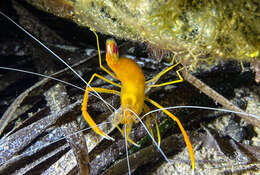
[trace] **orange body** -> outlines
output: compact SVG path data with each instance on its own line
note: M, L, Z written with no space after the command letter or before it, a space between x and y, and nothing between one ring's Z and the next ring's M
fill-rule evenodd
M129 123L133 121L138 121L134 115L129 111L126 110L129 109L136 113L138 115L142 112L144 104L145 88L145 78L141 68L139 66L136 62L128 58L123 57L121 58L118 57L118 50L116 44L113 40L108 40L107 43L106 56L106 60L108 65L113 71L116 75L116 76L121 82L122 87L121 88L121 101L122 113L120 117L120 123L125 124L131 124Z
M125 117L120 119L120 123L125 124L128 122L126 121L131 121L131 118L137 120L134 115L132 115L129 111L125 110L128 108L135 112L138 115L142 112L144 103L145 80L142 70L133 60L126 58L120 58L117 63L110 67L115 73L117 77L121 82L122 83L121 94L121 103L122 111L126 111L121 115Z

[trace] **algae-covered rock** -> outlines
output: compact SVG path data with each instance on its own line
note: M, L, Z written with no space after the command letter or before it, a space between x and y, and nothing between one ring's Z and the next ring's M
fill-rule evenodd
M222 0L211 1L195 0L119 0L121 1L107 0L103 1L97 0L76 0L72 1L64 0L59 0L54 3L50 0L43 0L39 1L27 0L27 1L44 10L59 16L69 18L82 26L92 27L97 31L106 34L112 35L119 38L147 43L161 49L167 49L174 53L176 58L180 58L184 60L195 60L194 63L201 59L208 59L231 58L239 60L251 60L255 58L259 59L260 41L260 2L253 0L243 0L239 1L235 0L228 1Z

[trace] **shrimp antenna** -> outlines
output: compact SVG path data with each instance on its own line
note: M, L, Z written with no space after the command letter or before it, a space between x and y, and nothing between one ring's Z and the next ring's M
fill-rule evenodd
M146 116L151 114L152 113L164 110L165 109L169 110L170 109L178 109L182 108L189 109L201 109L208 110L219 111L231 113L237 114L241 114L244 115L258 119L260 119L260 116L252 114L251 114L244 112L239 112L226 109L216 108L209 107L203 106L174 106L172 107L167 107L159 109L153 110L145 114L140 118L142 118Z
M94 91L95 94L104 102L106 101L90 86L76 71L60 57L54 52L50 49L44 44L39 40L31 34L21 26L9 17L2 12L0 10L0 14L6 18L10 21L20 29L24 32L30 37L34 40L49 52L65 65L79 78L93 91Z
M85 92L85 89L82 88L71 83L64 81L60 79L58 79L54 77L42 74L40 74L38 73L25 70L12 68L4 67L0 66L0 69L13 71L20 72L28 74L36 75L37 76L46 78L54 80L62 83L73 87L77 89L81 90Z
M127 164L128 170L128 174L131 175L131 171L129 158L127 144L127 140L125 136L125 144L126 154ZM124 125L124 134L126 135L127 134L126 131L126 125Z
M9 70L19 72L30 74L46 78L54 80L62 83L73 87L83 91L85 92L85 89L82 88L73 84L62 80L51 76L46 75L33 72L25 70L12 68L4 67L0 66L0 69L7 70ZM105 101L102 101L114 110L116 110L112 105ZM95 94L91 92L89 92L89 93L97 98L98 98L100 97Z

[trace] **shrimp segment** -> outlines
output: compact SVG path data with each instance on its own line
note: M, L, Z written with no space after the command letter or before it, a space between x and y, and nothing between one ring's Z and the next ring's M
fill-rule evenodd
M162 109L165 114L166 114L175 121L176 121L184 137L185 142L188 148L189 153L193 171L195 167L195 161L194 154L191 143L187 134L181 123L178 118L171 113L156 102L152 100L147 96L145 96L145 91L147 87L158 87L178 83L184 81L179 72L180 68L177 73L179 80L172 81L159 84L149 85L148 84L156 81L163 75L178 65L179 63L169 67L164 71L160 73L150 80L146 82L142 70L137 63L132 60L128 58L123 57L119 58L118 48L115 41L113 39L107 40L106 45L106 61L109 68L114 72L111 72L101 65L101 57L99 48L98 35L94 32L97 38L97 42L99 54L99 59L100 67L106 72L114 78L120 80L121 85L113 82L97 74L93 74L89 82L89 85L95 77L99 78L121 88L121 92L114 90L99 88L94 87L93 89L101 93L107 93L114 94L120 96L121 100L121 105L122 111L117 114L113 122L118 129L125 138L131 143L135 144L129 137L130 132L132 128L133 123L137 123L138 121L136 117L133 113L140 115L142 111L149 112L149 107L143 102L146 101L152 104L156 107ZM90 126L94 128L92 129L98 134L109 139L113 139L107 135L100 130L87 111L88 93L91 89L87 87L86 90L82 106L82 113L85 119ZM158 142L160 143L161 138L160 137L159 128L154 116L152 116L155 121L156 128L157 132ZM148 117L146 124L151 133L150 119ZM117 124L124 124L126 128L125 133Z

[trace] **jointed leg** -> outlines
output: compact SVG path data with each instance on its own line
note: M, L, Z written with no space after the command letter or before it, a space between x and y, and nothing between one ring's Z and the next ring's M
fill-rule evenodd
M96 73L94 73L88 83L89 86L90 84L93 80L95 77L99 78L115 86L117 86L121 88L121 85L114 82ZM112 113L113 113L113 112L110 107L106 104L105 104Z
M121 88L121 85L114 82L96 73L94 73L88 83L89 84L92 82L95 77L97 77L113 85Z
M170 117L175 121L176 121L176 122L180 129L182 133L186 144L188 148L189 153L192 166L192 170L194 170L195 166L195 159L194 154L191 143L187 134L181 123L178 118L171 113L156 102L152 100L147 97L145 97L145 100L149 102L155 106L160 109L162 109L162 111Z
M87 86L82 105L82 114L87 123L89 124L96 133L110 140L113 140L113 138L112 138L106 134L102 131L100 129L96 124L94 120L91 117L87 111L88 94L91 91L95 90L97 92L101 93L105 93L114 94L120 96L120 92L115 90L111 90L103 88L100 88L92 87L92 89L91 89L88 87Z
M179 79L177 80L172 81L159 84L154 84L147 87L157 87L166 86L166 85L178 83L183 81L183 79L181 75L180 76L180 72L183 68L180 69L176 71L176 72L178 76ZM159 78L166 73L171 70L179 64L180 63L176 63L160 73L150 80L146 81L146 84L157 80Z
M171 66L159 73L153 78L150 80L146 81L146 84L152 82L156 80L166 73L171 70L175 67L181 63L179 62Z
M153 113L151 114L155 123L157 134L158 142L159 147L161 142L160 130L159 132L159 127L158 123L154 114ZM151 123L150 116L147 116L146 125L149 131L152 135L154 137L151 127ZM144 105L144 112L147 113L151 110L150 109L145 103Z
M94 29L92 27L91 29L95 35L96 36L97 44L98 51L99 57L99 64L101 69L102 69L110 75L115 79L117 79L114 73L111 72L102 65L101 55L100 51L99 42L98 36Z

